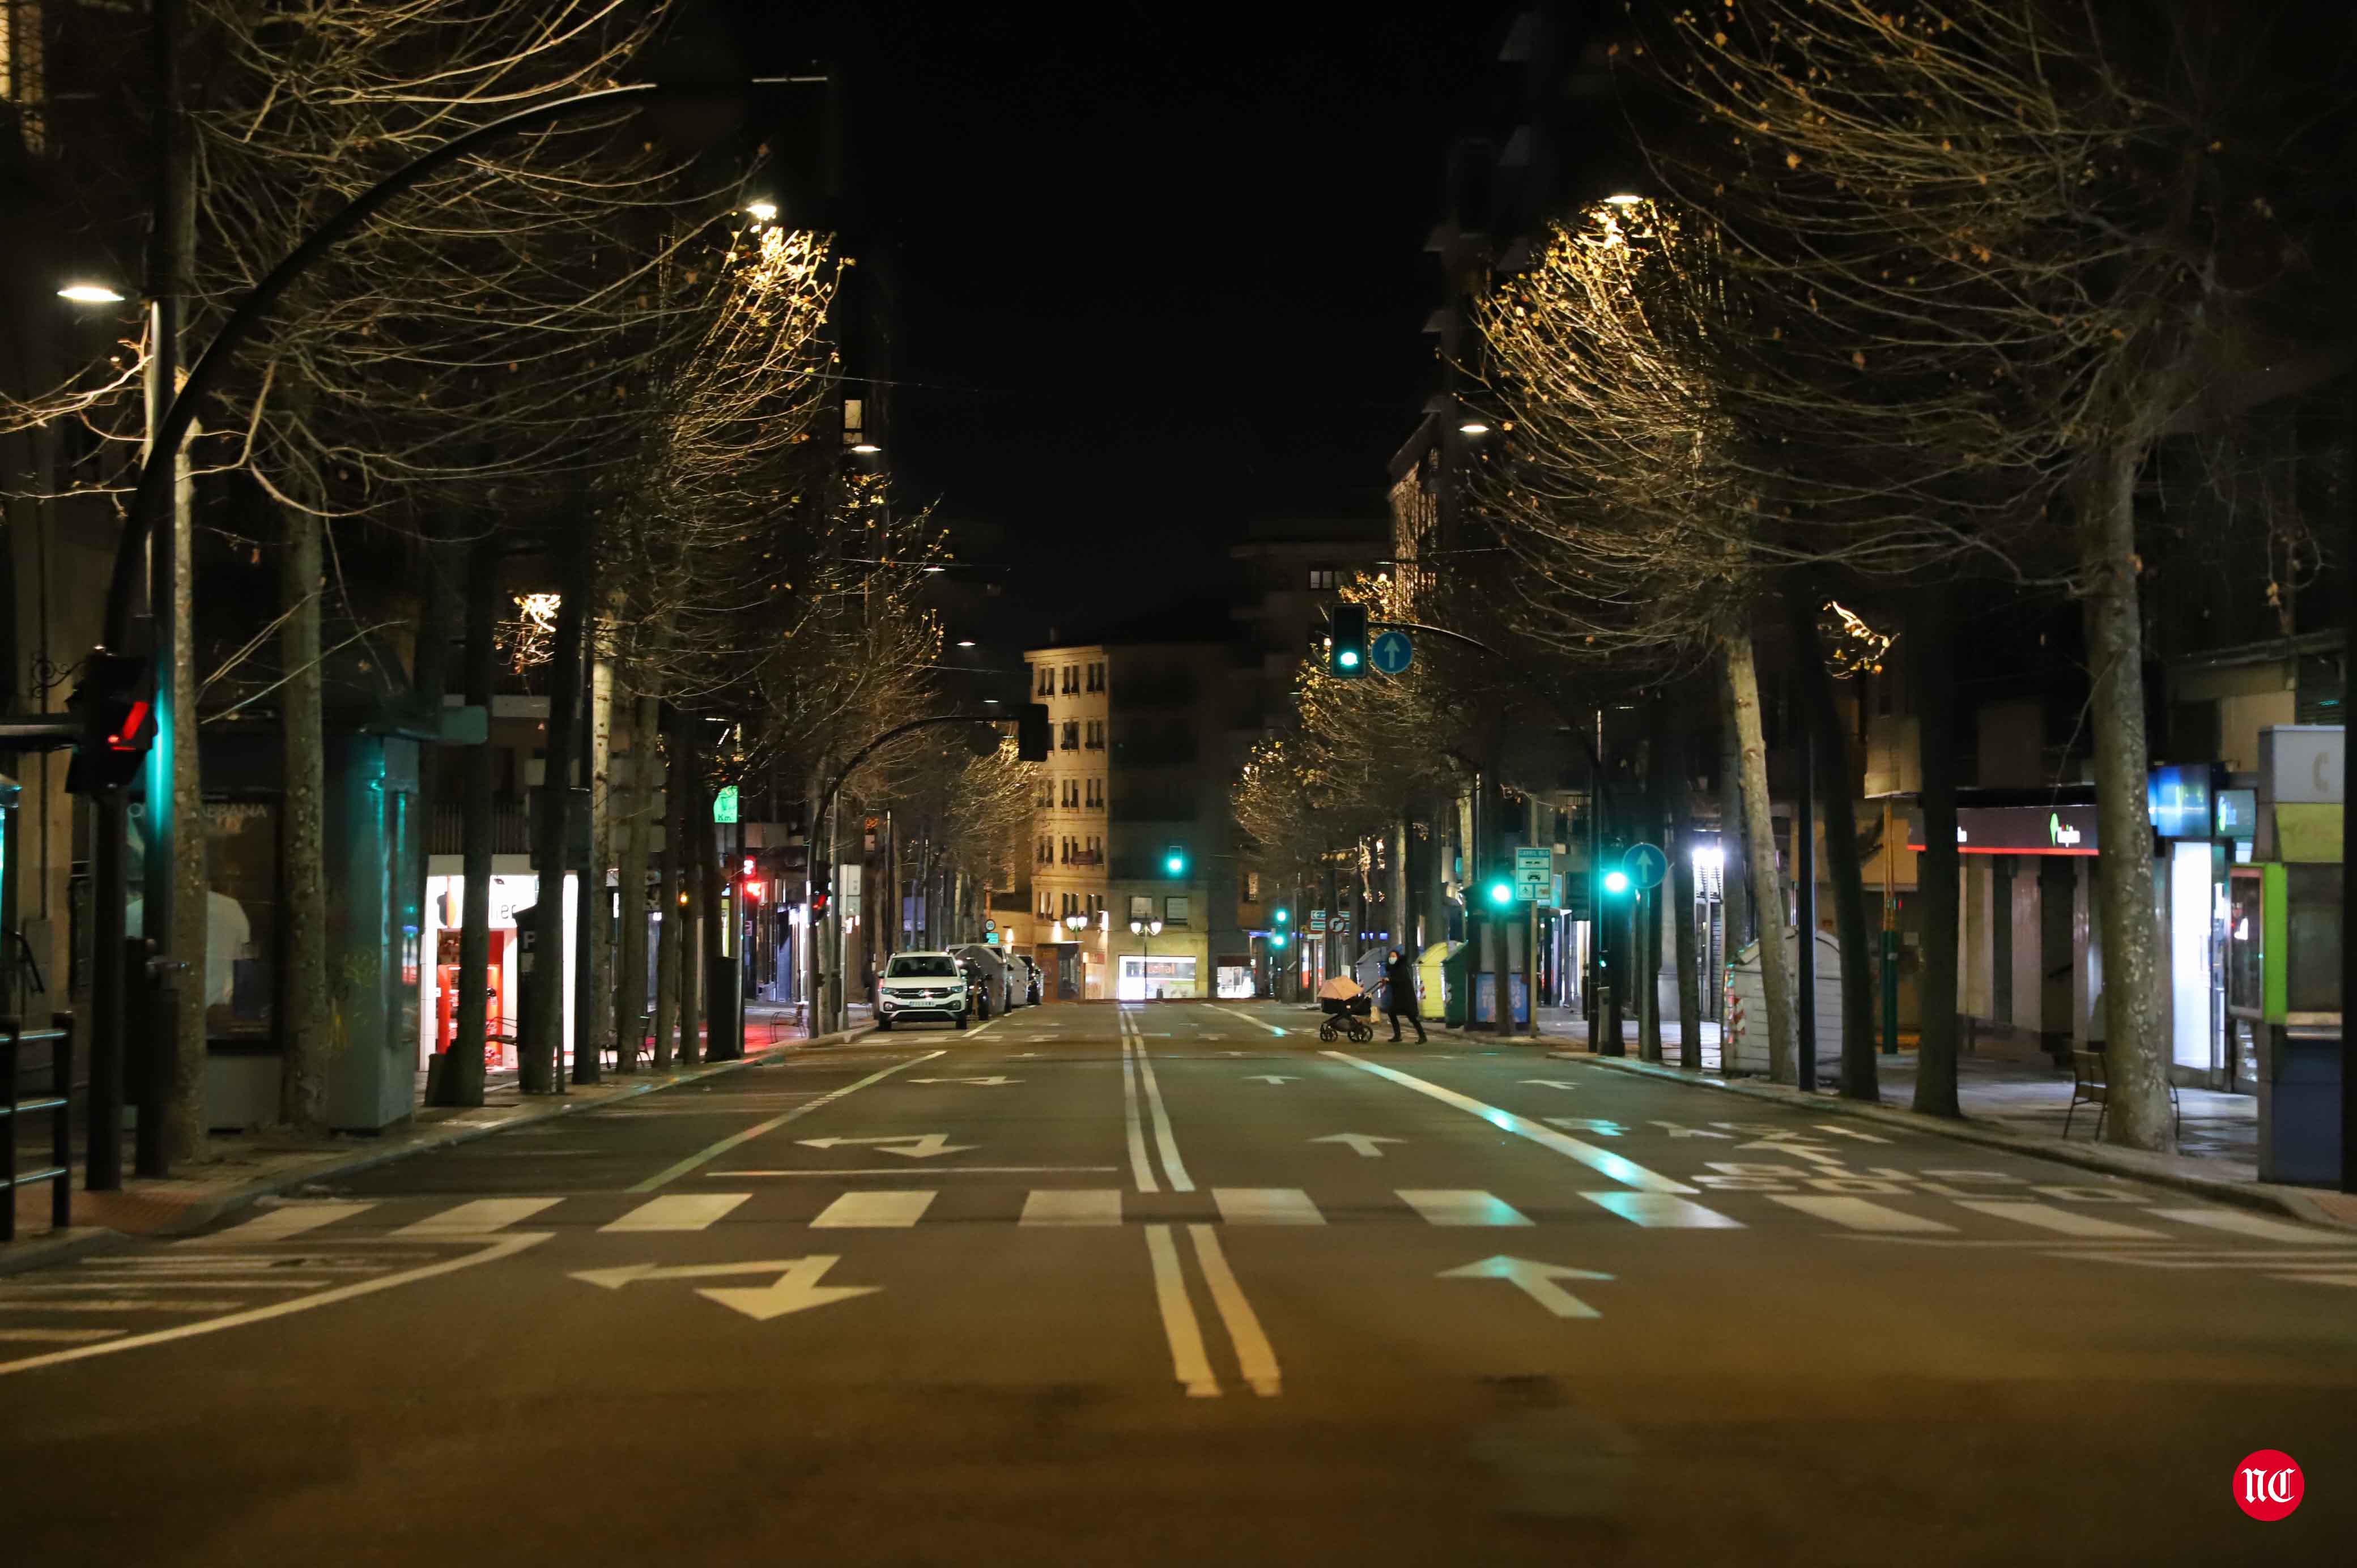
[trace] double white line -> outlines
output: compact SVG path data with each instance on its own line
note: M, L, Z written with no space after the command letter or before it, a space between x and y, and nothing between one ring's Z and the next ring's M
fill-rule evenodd
M1196 1187L1180 1157L1168 1112L1134 1015L1125 1008L1118 1015L1123 1057L1125 1130L1134 1181L1140 1193L1161 1191L1145 1133L1150 1119L1163 1178L1172 1192L1193 1192ZM1220 1398L1224 1391L1210 1359L1173 1225L1154 1222L1145 1227L1159 1311L1173 1359L1175 1375L1189 1398ZM1269 1340L1227 1261L1214 1225L1190 1224L1185 1227L1203 1283L1233 1346L1243 1381L1262 1398L1282 1393L1280 1368Z

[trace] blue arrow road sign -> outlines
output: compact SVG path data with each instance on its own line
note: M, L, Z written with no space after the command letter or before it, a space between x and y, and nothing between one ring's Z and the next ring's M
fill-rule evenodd
M1396 675L1409 668L1413 660L1413 641L1407 633L1395 629L1387 629L1381 632L1372 639L1369 651L1370 661L1380 673Z
M1631 846L1625 852L1622 864L1632 883L1640 888L1649 890L1662 885L1668 866L1667 855L1660 847L1648 843L1641 843Z

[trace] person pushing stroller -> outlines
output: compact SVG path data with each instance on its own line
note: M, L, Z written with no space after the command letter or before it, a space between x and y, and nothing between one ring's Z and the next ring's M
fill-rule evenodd
M1384 971L1385 1009L1390 1017L1394 1043L1402 1040L1401 1024L1404 1019L1414 1023L1418 1043L1427 1043L1427 1036L1421 1018L1414 961L1398 946L1389 950Z

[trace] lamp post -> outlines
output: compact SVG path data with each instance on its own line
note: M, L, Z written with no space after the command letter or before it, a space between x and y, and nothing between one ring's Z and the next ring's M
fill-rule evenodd
M1157 918L1146 920L1133 918L1129 923L1129 929L1133 935L1140 938L1142 942L1141 990L1146 986L1150 968L1150 938L1160 934L1166 927L1163 920ZM1141 995L1141 1000L1148 999Z

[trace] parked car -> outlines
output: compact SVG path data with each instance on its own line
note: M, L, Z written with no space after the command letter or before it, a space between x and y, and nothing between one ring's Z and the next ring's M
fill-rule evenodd
M877 1027L888 1032L899 1022L930 1017L947 1022L963 1030L972 1020L972 1004L969 987L957 958L949 951L901 951L890 958L877 983Z
M995 1004L995 999L1003 993L1004 987L997 984L982 961L963 951L955 951L961 972L964 976L978 1022L987 1023L996 1012L1004 1010L1003 1004Z
M992 1013L1003 1013L1023 1004L1020 990L1009 970L1006 954L1003 950L985 944L959 944L946 950L974 967L985 976Z

